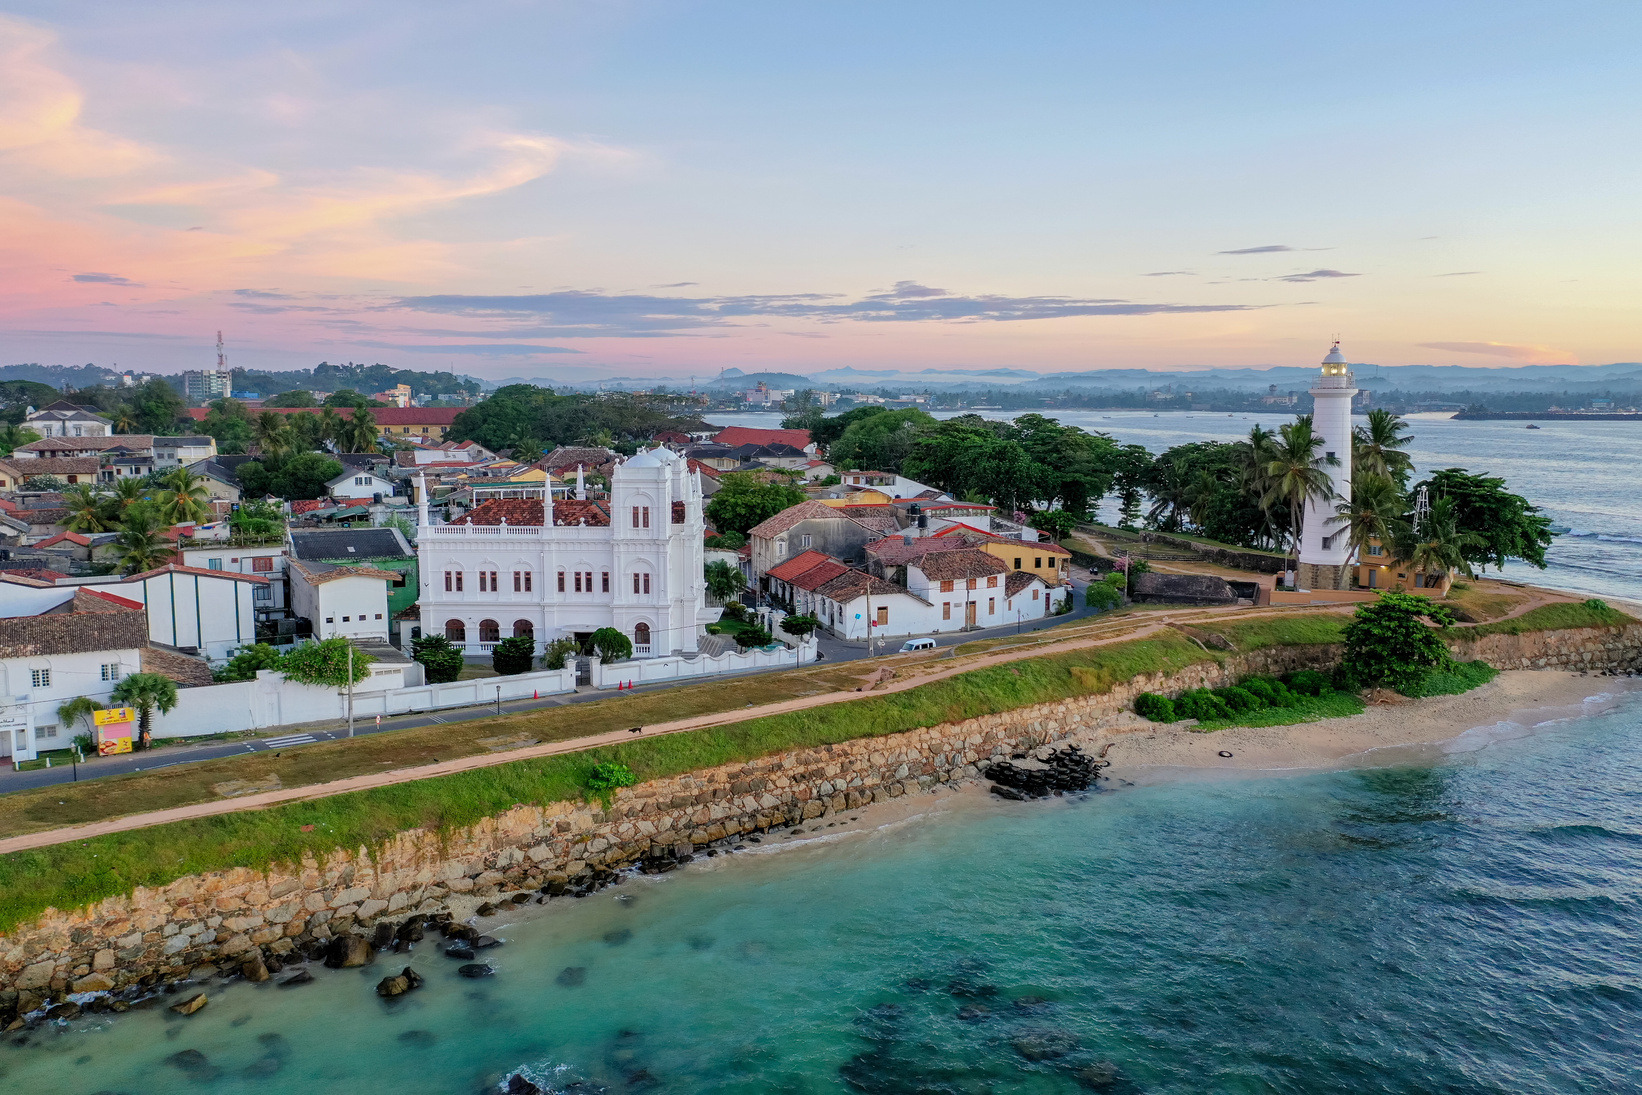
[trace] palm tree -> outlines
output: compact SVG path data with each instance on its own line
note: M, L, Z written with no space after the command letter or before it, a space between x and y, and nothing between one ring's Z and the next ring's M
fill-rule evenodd
M339 441L345 428L343 420L334 407L327 406L321 409L318 415L318 441L322 443Z
M15 424L6 423L0 430L0 455L10 456L17 447L42 439L38 433Z
M121 521L126 510L132 505L143 500L147 488L141 479L136 477L127 477L114 480L109 500L112 504L113 517L111 523L116 524Z
M361 406L355 409L351 419L343 426L343 434L347 442L346 452L367 452L376 451L379 432L374 416L369 409Z
M1327 501L1334 498L1333 484L1326 468L1340 463L1337 457L1316 455L1324 440L1314 430L1312 416L1306 415L1280 427L1279 436L1269 444L1266 467L1267 488L1261 505L1270 505L1278 501L1286 502L1290 512L1290 538L1297 571L1304 512L1308 501L1312 499Z
M1458 529L1458 516L1451 498L1440 498L1431 504L1429 511L1419 525L1405 532L1397 546L1398 559L1406 560L1414 571L1425 574L1445 574L1455 570L1468 577L1475 577L1465 552L1483 543L1483 538L1472 532Z
M134 432L140 424L131 406L123 404L112 413L112 421L114 432L118 434L128 434Z
M112 691L111 700L118 705L133 707L138 715L139 736L136 749L147 749L151 741L151 722L153 711L157 708L162 714L167 713L176 706L178 698L176 683L168 678L155 673L136 673L122 679Z
M171 524L178 524L203 521L211 514L210 496L203 479L185 468L178 468L168 478L171 488L162 492L158 500L161 517Z
M124 515L123 528L115 542L120 552L120 563L126 574L142 573L155 569L168 561L173 553L172 545L163 538L157 526L153 509L147 503L127 507Z
M1283 501L1267 501L1270 486L1268 469L1272 459L1271 451L1278 434L1257 425L1252 428L1247 441L1239 443L1237 474L1237 486L1248 495L1257 499L1264 525L1259 538L1264 543L1277 544L1283 541L1288 519L1288 507Z
M739 569L722 560L716 560L704 567L704 576L707 588L712 597L722 604L734 599L739 593L747 588L747 580Z
M1404 486L1412 467L1412 458L1403 450L1413 441L1405 421L1391 412L1376 408L1368 413L1366 426L1356 427L1353 432L1353 463L1356 470L1365 471L1393 480L1399 487Z
M69 517L64 523L67 530L78 533L96 533L107 531L111 524L106 498L100 495L91 484L82 483L74 486L64 494L64 506L69 512Z
M286 416L272 410L263 410L254 422L254 438L262 453L268 455L277 455L286 451L291 445L292 436Z
M97 709L96 704L89 697L79 696L64 702L57 710L59 726L69 731L71 740L76 736L72 734L74 726L84 720L90 728L94 713Z
M1343 521L1349 533L1349 544L1359 561L1365 554L1371 540L1377 540L1383 545L1392 545L1407 507L1406 499L1393 480L1382 474L1369 472L1357 475L1352 482L1352 498L1336 504L1336 513Z

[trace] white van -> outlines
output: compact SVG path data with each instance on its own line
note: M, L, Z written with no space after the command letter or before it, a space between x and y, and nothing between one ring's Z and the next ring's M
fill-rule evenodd
M900 649L900 652L909 652L936 648L936 641L932 638L916 638L907 640Z

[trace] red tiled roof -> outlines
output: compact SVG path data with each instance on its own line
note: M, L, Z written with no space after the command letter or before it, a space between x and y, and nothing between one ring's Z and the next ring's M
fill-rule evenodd
M783 443L802 450L813 442L809 431L800 429L767 429L733 426L723 430L711 439L716 443L734 447L746 444L766 445L774 443Z
M805 551L768 571L769 576L784 581L789 581L808 570L831 558L823 552L811 549Z
M892 536L866 545L865 551L887 565L899 565L916 562L931 553L967 550L969 546L957 540L944 540L937 537L912 537L909 544L904 536Z
M106 600L124 608L138 610L143 609L144 605L140 602L95 589L86 589L77 591Z
M296 515L332 507L332 503L325 500L297 500L290 503L292 514Z
M984 577L1007 572L1009 568L997 558L978 549L967 549L936 553L926 556L922 561L915 563L930 580L946 581Z
M543 523L543 501L538 499L491 499L480 504L456 523L469 523L477 525L500 525L504 517L509 525L540 527ZM605 527L610 525L610 516L599 502L570 499L553 502L553 524L558 527L578 526L584 522L589 527Z
M76 532L66 531L46 540L40 541L32 546L39 548L49 547L63 541L67 541L83 547L89 546L91 541L86 537Z
M868 593L879 596L899 595L914 596L909 590L895 583L854 570L846 570L844 573L820 586L814 592L840 603L847 603Z
M1023 591L1035 581L1048 586L1039 575L1026 571L1011 571L1005 581L1005 590L1006 596L1013 596Z
M1033 541L1004 537L974 529L968 526L958 525L936 533L935 537L961 541L972 546L985 543L1003 545L1017 549L1026 549L1039 554L1061 555L1070 557L1071 551L1051 542Z
M687 462L687 470L697 472L715 479L720 477L721 473L719 470L711 467L694 458L690 458Z
M793 586L813 592L842 576L850 572L851 568L837 560L829 558L824 562L810 568L788 581Z
M610 526L610 515L599 502L572 499L554 502L554 525L559 526L575 526L584 523L588 526Z
M898 527L896 512L892 506L876 505L833 507L816 500L808 500L791 507L755 526L749 532L749 536L768 538L780 535L806 520L831 520L844 519L853 520L867 529L882 532Z

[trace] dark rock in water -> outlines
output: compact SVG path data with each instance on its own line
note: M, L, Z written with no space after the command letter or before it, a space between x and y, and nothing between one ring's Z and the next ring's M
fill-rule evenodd
M276 1032L269 1032L257 1036L257 1042L264 1047L266 1052L272 1055L284 1057L290 1054L290 1045L283 1035Z
M285 963L282 958L276 955L268 955L264 960L265 967L270 974L277 974L283 971L285 967Z
M480 935L471 943L474 950L484 949L502 945L502 941L491 936L487 935Z
M1003 798L1015 801L1030 801L1034 796L1024 793L1013 788L994 783L990 788L990 792Z
M324 964L331 969L361 967L373 961L375 956L375 950L368 941L361 936L349 932L333 938L327 950Z
M1014 999L1011 1003L1016 1010L1027 1014L1036 1014L1045 1012L1054 1006L1051 1002L1041 997L1028 995Z
M477 938L480 933L470 925L452 922L444 925L443 932L444 936L449 939L458 939L471 941Z
M1077 1038L1067 1031L1052 1029L1023 1031L1012 1040L1012 1046L1021 1057L1033 1062L1063 1058L1080 1047Z
M1122 1074L1114 1062L1102 1060L1078 1070L1074 1075L1081 1086L1096 1091L1112 1091L1118 1087L1123 1078Z
M45 1015L48 1020L69 1020L77 1018L83 1013L80 1005L71 1001L52 1006Z
M196 1049L187 1049L173 1054L165 1058L165 1062L188 1076L196 1082L208 1082L217 1079L221 1073L221 1069L211 1063L204 1053Z
M475 915L482 918L490 917L495 915L497 910L494 904L488 902L479 906L475 911Z
M280 1071L283 1066L284 1062L279 1056L265 1055L253 1061L242 1070L241 1075L248 1079L260 1079L272 1076Z
M384 978L376 987L377 994L382 997L389 998L398 996L420 987L424 979L412 968L407 966L397 975Z
M245 980L258 983L269 980L271 973L259 950L252 950L241 965L240 971Z
M913 978L904 982L904 987L907 991L915 993L922 993L927 991L932 987L932 983L928 979L922 978Z
M704 951L709 949L714 945L715 941L713 937L701 936L690 936L687 941L687 945L694 951Z
M1010 760L993 762L984 769L982 774L999 786L993 786L992 792L1011 799L1044 797L1056 793L1087 791L1100 777L1100 770L1106 763L1084 754L1079 746L1072 745L1060 750L1040 750L1036 756L1020 756Z
M545 1095L545 1090L518 1073L509 1078L505 1091L510 1095Z
M620 945L627 942L632 938L633 934L632 930L624 928L614 930L604 933L603 937L603 941L608 944L614 946Z
M547 896L561 896L567 892L569 885L567 881L563 879L552 879L541 888L541 893Z
M312 973L305 969L299 969L297 972L277 983L279 987L289 987L308 984L314 980Z
M586 976L586 967L567 967L556 977L556 983L562 986L573 987L584 984Z
M395 939L402 942L413 943L421 941L424 937L424 921L419 917L414 917L401 924L395 935Z
M977 982L965 977L958 977L950 981L947 986L948 995L961 998L984 999L998 995L998 990L995 985Z
M487 963L480 963L476 962L463 965L458 968L459 975L466 978L481 978L491 976L497 971Z
M991 1018L992 1010L983 1005L966 1005L957 1011L957 1018L962 1021L969 1022L980 1022Z
M398 1035L396 1040L404 1044L425 1048L433 1045L437 1040L435 1033L427 1030L416 1029L402 1032Z
M630 1089L646 1087L659 1081L647 1069L641 1069L625 1077L625 1083Z
M394 926L387 922L379 922L376 926L371 942L376 949L381 950L389 948L394 943L395 931Z
M471 961L475 956L475 950L470 946L463 943L454 943L446 946L444 952L446 957L467 961Z
M525 904L529 902L532 895L529 893L515 893L509 900L516 906Z

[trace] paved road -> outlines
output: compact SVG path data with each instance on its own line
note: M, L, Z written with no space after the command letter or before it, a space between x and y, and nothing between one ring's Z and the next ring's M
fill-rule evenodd
M348 737L346 724L325 724L291 729L279 735L226 742L170 745L150 752L94 759L75 770L71 764L20 772L0 768L0 794L140 771L152 771L179 765L256 752L285 750ZM604 690L585 689L574 693L446 710L439 712L357 720L355 735L485 719L500 714L512 714L610 698L619 694ZM868 656L865 642L847 642L819 635L820 664L861 660ZM1077 622L1095 613L1081 605L1081 585L1074 583L1074 612L1065 615L1019 622L1019 631L1036 631ZM941 648L1017 633L1017 624L1005 627L933 636ZM679 686L677 681L635 686L634 694ZM888 640L876 655L897 653L904 638ZM761 673L788 671L783 669L757 670Z

